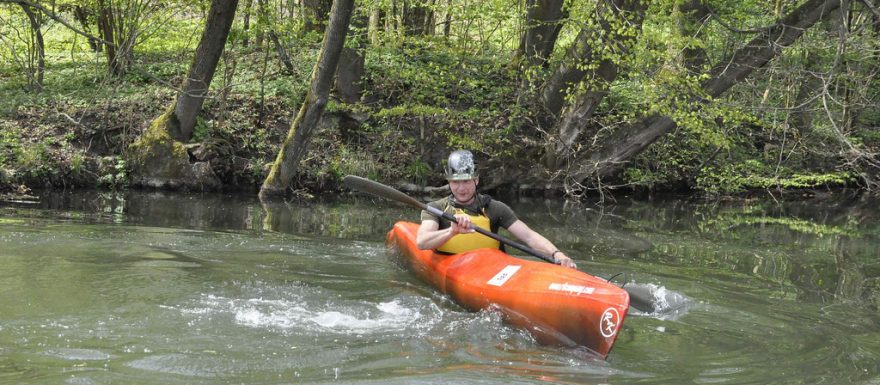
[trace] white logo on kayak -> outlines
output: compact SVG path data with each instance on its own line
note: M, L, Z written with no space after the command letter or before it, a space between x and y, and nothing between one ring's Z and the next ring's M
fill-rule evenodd
M578 285L574 285L565 283L564 284L556 283L551 283L549 286L549 290L567 292L575 295L584 294L592 294L595 290L595 288Z
M614 308L607 308L603 313L600 320L600 332L604 337L608 338L613 336L616 334L618 327L620 323L620 316L618 311Z
M522 266L516 265L508 265L499 272L491 279L487 283L490 285L499 286L499 287L506 283Z

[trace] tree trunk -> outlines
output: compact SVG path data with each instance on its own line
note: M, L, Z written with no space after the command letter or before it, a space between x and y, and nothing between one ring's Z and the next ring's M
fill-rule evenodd
M690 0L683 4L681 9L682 15L682 24L680 27L680 33L684 36L695 36L705 26L712 14L710 10L706 5L703 0ZM708 58L704 48L690 46L684 47L683 54L685 68L692 74L698 74L704 71L703 67L707 64Z
M792 44L809 28L839 7L841 0L808 0L777 23L754 38L743 47L737 50L726 60L720 63L708 72L710 78L701 85L706 95L713 98L720 95L780 54L783 48ZM641 121L619 130L601 144L598 149L575 163L569 176L574 181L580 183L590 183L588 179L608 177L619 171L625 164L661 137L675 128L676 124L670 117L653 115L645 118ZM706 99L694 97L693 102L700 104L710 102Z
M519 68L522 77L519 81L517 99L516 104L526 109L534 108L531 104L536 100L535 93L539 77L536 70L546 65L553 50L563 24L562 19L568 16L564 8L565 0L526 0L526 16L525 29L520 40L520 44L513 61L514 68Z
M303 12L304 32L309 32L324 33L329 13L332 12L330 8L331 4L331 0L302 0Z
M567 13L564 9L565 0L526 0L526 27L521 39L519 51L517 56L525 59L527 65L531 67L545 65L553 51L557 39L563 24L562 20L567 17Z
M256 0L257 4L257 32L255 38L255 43L256 49L261 51L264 49L263 45L265 41L265 33L266 25L270 23L268 19L268 15L265 11L266 7L266 0Z
M586 28L581 30L564 58L542 90L540 103L551 120L556 121L553 131L556 135L555 145L548 151L545 161L548 167L555 169L559 167L561 160L569 156L570 149L582 135L583 129L590 125L590 120L595 110L607 93L611 83L618 77L619 65L615 59L606 57L598 57L591 44L596 40L598 34L613 49L616 57L621 58L627 57L635 40L636 34L621 34L621 25L625 25L627 29L641 30L646 5L639 0L614 0L609 3L600 2L595 13L601 29L599 33ZM566 105L566 95L583 82L584 90L578 92L574 102ZM591 65L598 64L592 74L585 70Z
M362 84L365 68L365 61L364 52L366 48L366 38L365 34L368 21L366 14L358 13L352 17L351 23L353 28L349 30L348 44L343 47L336 72L336 86L337 94L344 103L353 104L359 102L363 93L363 88Z
M311 83L309 91L298 114L292 123L287 136L261 188L259 195L261 199L282 196L286 195L293 178L297 171L299 163L306 151L313 132L319 122L328 100L334 74L341 55L354 5L354 0L334 0L332 7L329 25L325 33L322 49L318 60L313 70Z
M124 74L124 69L120 64L114 31L114 26L115 22L113 9L111 4L109 4L104 0L99 0L98 5L99 9L97 22L100 36L104 41L104 51L107 59L108 73L114 76L120 76Z
M170 135L176 140L186 142L192 138L197 116L207 94L218 63L225 47L226 42L234 17L238 0L212 0L204 30L194 58L181 92L178 94L174 109L174 117L178 125L172 125L168 127Z
M403 19L404 29L404 33L408 36L422 36L433 35L434 29L434 14L430 6L431 0L410 0L404 3Z
M520 55L525 59L529 66L540 66L546 64L553 52L553 48L556 44L556 40L559 36L559 32L562 28L562 20L568 15L564 8L565 0L526 0L526 28L520 41Z
M79 23L85 33L90 34L90 23L89 19L94 17L94 13L90 10L84 6L80 5L75 5L73 9L74 17ZM89 45L93 52L99 52L102 50L103 46L97 39L93 38L87 38Z
M565 102L566 94L572 86L583 80L587 73L583 65L594 60L591 44L591 31L583 28L576 37L573 43L569 48L565 57L541 89L539 105L543 108L542 114L546 114L553 120L557 120Z
M288 74L293 74L295 70L287 50L281 41L274 29L270 29L268 33L271 40L275 46L278 54L279 60L282 64Z
M581 30L564 58L542 89L540 103L548 114L554 117L558 116L564 105L566 94L569 89L585 79L588 74L585 65L599 63L599 69L594 72L598 87L594 88L606 89L608 83L615 79L617 74L617 64L610 59L597 57L591 43L602 36L606 39L606 44L613 46L618 56L625 56L630 50L631 46L634 42L634 38L618 35L618 23L626 23L632 25L634 29L640 29L644 16L645 5L639 0L614 0L610 3L599 2L596 12L597 18L596 22L602 27L602 31L598 32L585 28Z
M596 73L598 84L583 92L578 93L574 101L566 105L562 115L553 130L557 136L556 141L550 141L548 150L545 156L545 163L550 170L557 170L570 155L575 152L573 148L576 142L583 136L582 132L585 127L591 126L591 119L596 109L604 97L607 95L610 83L617 77L618 69L617 65L602 62Z
M384 12L379 9L371 9L369 17L369 25L368 30L369 42L374 46L380 45L380 37L384 31Z
M803 75L811 72L820 73L819 67L820 65L817 61L819 54L817 50L807 47L801 56L802 66L801 73L798 79L797 90L791 102L786 107L791 109L790 117L791 121L791 126L803 134L813 131L815 108L814 104L809 101L815 97L814 93L818 90L822 88L822 80L815 77L816 76Z
M250 43L249 37L251 26L251 12L253 0L245 0L245 8L243 18L243 41L242 43L244 47L248 47Z
M288 51L282 42L274 27L264 27L260 29L262 37L264 33L267 34L271 42L275 47L279 60L288 74L293 74L295 70ZM276 23L269 21L278 19L270 16L266 0L258 0L258 10L259 18L264 26L274 25ZM257 43L262 45L262 38L260 38Z
M128 155L132 171L133 184L152 188L171 189L215 190L219 188L220 183L208 162L191 162L189 151L183 143L191 139L196 117L200 111L226 42L233 21L238 0L212 0L202 37L197 48L186 80L174 103L161 115L153 121L147 129L129 148Z
M449 38L451 34L452 16L452 0L447 0L446 8L446 12L444 17L443 28L443 35L445 38Z
M31 89L38 92L42 90L44 85L45 59L45 45L43 35L41 29L41 23L37 14L36 15L29 5L18 3L28 18L34 39L32 47L36 56L36 64L31 56L28 61L28 78ZM32 68L35 64L36 68Z

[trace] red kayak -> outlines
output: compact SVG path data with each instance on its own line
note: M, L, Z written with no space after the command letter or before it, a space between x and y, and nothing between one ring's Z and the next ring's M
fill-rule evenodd
M629 296L626 291L604 280L576 270L547 263L518 259L496 249L481 249L453 255L418 249L415 242L418 224L398 221L387 235L387 243L399 251L418 276L452 298L463 307L475 311L491 307L499 310L509 323L530 331L540 343L576 347L586 347L604 358L610 351L618 335L629 307Z

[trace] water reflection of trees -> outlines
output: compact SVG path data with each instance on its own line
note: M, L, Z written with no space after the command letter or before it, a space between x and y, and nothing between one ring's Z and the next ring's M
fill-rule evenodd
M580 259L625 261L650 272L663 275L665 269L678 269L670 273L698 279L705 275L723 275L726 280L751 280L771 297L790 298L817 303L854 302L868 304L876 309L880 303L880 264L876 261L880 250L880 204L869 198L832 198L819 201L776 201L764 199L702 202L680 199L637 201L622 198L604 206L555 199L515 198L505 199L528 224ZM381 242L390 226L398 220L418 221L419 214L416 210L376 198L352 195L331 199L320 199L262 204L251 194L199 194L132 192L121 194L102 192L86 192L74 194L54 194L42 197L37 205L6 206L6 210L15 209L17 218L38 215L80 222L121 223L161 227L232 231L270 231L320 237L356 239Z
M408 208L388 204L384 202L366 199L345 199L347 200L317 201L268 202L262 204L261 222L263 230L297 234L306 234L340 238L382 241L394 222L402 220L418 222L419 212Z
M656 263L701 268L693 271L698 274L710 271L726 271L733 276L746 276L765 282L770 295L781 297L796 296L797 300L822 303L841 302L867 303L876 309L878 305L878 278L880 274L876 261L880 246L876 218L879 212L875 200L845 200L814 202L807 201L787 202L749 201L694 203L685 201L657 202L637 202L628 206L622 215L628 218L625 227L654 244L653 249L638 256Z
M818 303L864 303L876 309L880 303L880 268L876 257L880 252L880 239L878 230L879 202L870 198L833 197L822 200L779 201L760 199L701 202L680 199L641 201L622 199L604 207L583 203L562 202L550 199L521 199L511 201L520 216L562 247L572 251L582 259L625 260L658 274L664 273L664 269L676 269L673 274L690 274L692 279L699 280L707 276L728 281L753 280L752 285L772 298L785 298Z

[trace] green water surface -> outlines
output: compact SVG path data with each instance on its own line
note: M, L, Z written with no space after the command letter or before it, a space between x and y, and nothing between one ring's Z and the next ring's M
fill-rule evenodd
M289 383L428 384L671 384L694 383L755 384L880 384L880 242L878 201L854 196L781 202L769 198L728 202L698 202L670 199L638 202L621 197L606 206L539 199L509 199L521 218L572 255L582 270L617 281L654 285L658 299L670 301L656 314L630 314L608 360L599 360L581 351L536 344L528 333L505 325L497 313L469 313L412 276L386 249L383 236L396 220L418 220L418 212L395 204L359 196L262 205L251 196L221 195L80 193L48 195L33 201L0 202L0 384L285 384Z

